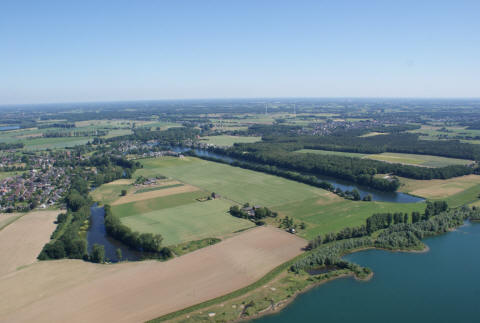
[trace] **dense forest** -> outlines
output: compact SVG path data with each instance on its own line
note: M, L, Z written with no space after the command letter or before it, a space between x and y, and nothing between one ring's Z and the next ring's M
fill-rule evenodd
M336 130L333 134L326 136L296 135L299 131L300 127L280 127L277 125L257 125L250 127L252 133L262 136L262 140L268 143L273 143L285 150L292 151L302 149L316 149L373 154L377 153L388 152L422 154L476 160L480 159L480 146L468 143L463 143L457 140L452 140L432 141L419 139L420 135L416 133L400 132L408 127L408 125L403 126L393 127L391 132L386 131L390 127L385 127L366 129L360 129ZM381 135L362 137L366 133L375 130L385 133Z

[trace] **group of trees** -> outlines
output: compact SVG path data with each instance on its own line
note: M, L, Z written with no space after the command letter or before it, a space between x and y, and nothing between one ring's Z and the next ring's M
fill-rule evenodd
M367 218L364 225L353 227L347 227L338 232L331 232L324 235L318 235L307 244L307 249L314 249L323 244L334 241L356 238L367 236L378 230L384 229L396 224L407 223L412 223L412 224L430 219L430 218L448 210L448 204L444 201L434 201L436 202L427 201L425 212L421 214L415 211L410 214L401 212L391 213L377 213Z
M306 175L323 176L329 176L353 182L361 185L368 186L383 191L394 191L398 188L400 183L395 177L391 178L379 178L374 175L379 174L389 174L417 179L444 179L469 174L475 171L471 166L454 165L438 168L432 168L390 163L375 160L333 155L324 155L309 153L294 153L278 148L276 143L271 144L259 143L236 145L228 149L224 150L217 149L217 152L226 154L237 159L268 165L275 166L283 170L296 171Z
M91 130L89 131L50 131L44 132L42 136L46 138L70 137L99 137L108 135L108 130Z
M113 214L109 205L104 205L105 217L105 229L110 236L138 251L149 253L154 253L157 257L165 259L172 256L171 250L166 247L162 247L162 243L163 237L159 234L145 233L141 233L133 231L127 226L121 223L121 221L117 216Z
M65 198L67 209L67 213L60 214L57 218L57 227L52 236L52 240L44 246L38 258L39 260L68 258L75 259L83 259L88 260L86 237L79 234L80 227L84 225L85 222L89 220L90 214L90 206L92 202L88 196L89 186L86 180L79 176L75 176L72 180L71 186L68 194Z
M240 218L249 219L254 222L258 225L262 225L266 223L262 219L269 217L277 217L278 214L265 207L250 207L249 203L245 203L243 208L241 208L237 205L230 207L229 212L231 215ZM249 211L244 210L248 209Z
M24 143L23 142L20 142L16 143L0 143L0 151L3 150L20 149L24 147Z

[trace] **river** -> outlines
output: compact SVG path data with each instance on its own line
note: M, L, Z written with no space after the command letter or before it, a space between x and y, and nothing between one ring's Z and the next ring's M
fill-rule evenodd
M108 262L117 262L120 260L126 260L133 261L142 259L141 253L136 251L120 242L108 236L105 229L104 220L104 215L105 213L103 207L98 207L96 204L91 207L90 226L87 233L88 251L90 255L94 243L104 245L105 249L105 257ZM117 259L116 249L122 249L122 259Z
M480 297L480 282L477 277L480 270L480 259L477 247L480 245L480 224L467 223L453 232L424 240L431 250L426 253L395 253L378 250L369 250L348 255L345 258L361 265L370 267L374 272L373 280L366 282L359 282L352 278L339 279L314 288L301 295L291 304L279 313L257 319L255 323L313 322L344 323L349 322L362 323L407 322L411 323L442 322L480 322L480 316L478 308Z

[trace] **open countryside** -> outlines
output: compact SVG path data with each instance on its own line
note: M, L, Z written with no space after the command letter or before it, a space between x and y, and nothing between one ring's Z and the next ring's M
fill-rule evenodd
M133 323L386 323L479 323L480 165L480 41L480 1L348 1L160 1L71 1L26 1L2 1L0 19L3 29L0 62L0 323L118 322Z

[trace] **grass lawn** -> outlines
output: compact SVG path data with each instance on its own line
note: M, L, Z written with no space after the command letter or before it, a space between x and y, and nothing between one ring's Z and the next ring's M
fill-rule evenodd
M234 143L251 143L261 141L261 137L241 136L220 135L218 136L213 136L203 137L202 136L201 141L218 146L233 146Z
M122 222L129 226L132 230L141 232L160 233L164 239L163 244L168 245L177 244L183 242L211 237L220 237L232 233L236 231L254 226L253 222L233 217L227 212L232 203L228 201L220 199L203 202L192 200L183 202L179 200L179 195L192 195L192 193L187 193L167 197L144 201L140 202L150 202L149 206L155 209L149 212L143 212L143 206L136 205L141 213L134 213L130 216L125 216L125 212L132 206L126 205L115 206L113 210L115 214L119 213L124 215ZM166 206L165 203L173 198L177 202ZM175 207L173 204L180 204Z

